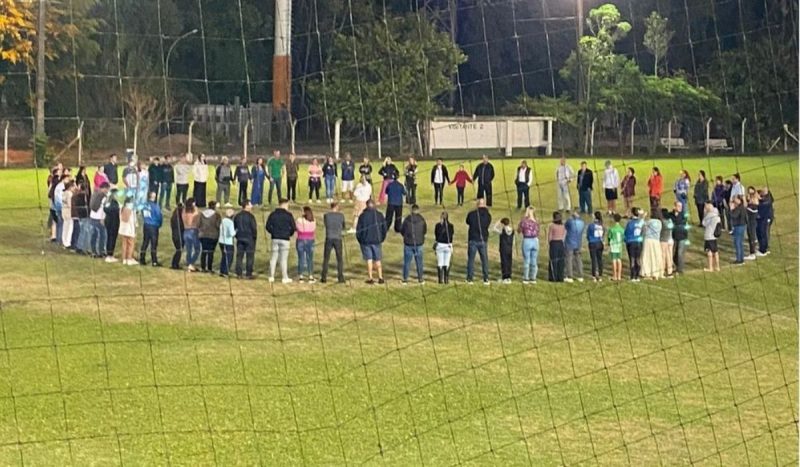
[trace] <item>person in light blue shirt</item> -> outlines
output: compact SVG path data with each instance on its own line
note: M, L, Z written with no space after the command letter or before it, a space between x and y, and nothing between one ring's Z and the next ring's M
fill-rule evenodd
M156 191L149 193L149 199L142 208L143 226L143 240L139 254L139 263L144 265L148 247L150 248L151 260L152 266L157 267L161 266L157 258L157 251L159 236L159 231L163 223L163 217L160 205L158 203Z
M633 217L626 225L624 233L624 237L629 258L630 264L630 278L632 282L639 282L641 271L641 258L643 242L644 228L645 223L642 217L642 211L635 207L631 210Z
M565 282L573 282L574 279L581 283L583 279L581 252L582 241L585 223L581 218L579 211L574 211L565 224L566 234L565 240L566 258L566 275Z
M222 255L221 256L219 272L221 277L229 277L230 268L233 263L234 251L234 241L236 232L233 220L234 213L233 209L226 209L225 215L221 222L220 226L219 243Z

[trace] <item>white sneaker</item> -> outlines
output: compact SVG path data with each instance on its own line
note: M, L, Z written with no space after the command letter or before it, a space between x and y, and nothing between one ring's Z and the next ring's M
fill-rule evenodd
M576 279L578 280L576 281L580 282L584 282L584 278L581 277Z
M355 228L351 228L347 230L347 233L353 234L356 233L356 229Z
M564 282L569 283L571 283L575 281L571 278L568 277L564 279Z
M527 285L530 284L530 281L529 281L525 279L523 279L522 282L523 285Z
M283 278L282 281L283 284L289 284L293 282L294 281L290 278L286 277L287 278Z
M484 281L483 283L485 286L489 286L491 283L491 282L487 280L488 281Z
M106 258L105 256L104 262L109 263L115 263L119 261L118 259L112 256L107 256Z
M745 260L749 261L756 260L756 255L751 254L744 257L744 261Z
M232 207L231 203L226 203L223 205L227 208L228 207Z
M308 282L314 284L312 283L316 283L316 279L312 276L309 276L308 281Z
M193 267L195 266L190 265L188 266L187 267L187 271L190 272L194 272L197 270Z
M301 275L300 275L298 279L298 281L302 283L303 282L305 281L305 277Z
M268 280L269 283L274 283L275 280L274 277L269 277Z
M767 256L767 253L763 253L760 251L758 251L755 255L759 257ZM748 259L747 257L744 259ZM751 254L750 256L752 256Z
M130 266L137 266L140 264L135 260L131 259L129 260L128 260L126 264Z
M504 284L511 284L512 282L512 280L510 279L503 279L502 282Z
M531 279L530 284L533 285L537 284L537 281L536 280L532 280Z

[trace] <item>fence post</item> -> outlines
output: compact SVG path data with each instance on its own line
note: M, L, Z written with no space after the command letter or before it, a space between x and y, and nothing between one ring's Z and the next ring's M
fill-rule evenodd
M746 126L747 118L744 118L741 123L741 141L740 143L741 145L740 151L743 155L745 152L745 130Z
M138 159L138 140L139 126L139 122L136 122L135 125L134 130L133 149L133 153Z
M553 127L554 119L548 119L547 124L547 138L546 155L548 156L552 155L553 139Z
M672 123L674 119L674 117L668 121L667 136L667 146L668 154L671 154L672 132Z
M187 153L191 157L192 152L193 134L193 127L195 123L195 120L192 120L189 124L188 132Z
M419 155L420 157L424 157L425 155L423 151L423 146L420 127L420 120L418 119L415 126L416 130L417 141L419 150Z
M635 124L637 119L634 117L631 122L630 137L630 154L633 155L634 153L634 148L635 140L634 142L635 132Z
M4 128L4 152L3 150L4 158L4 167L8 167L8 140L9 126L10 122L6 120Z
M336 119L334 126L334 157L337 162L340 158L340 145L341 129L342 119Z
M712 120L712 119L710 116L706 122L705 129L705 151L707 155L710 154L710 124Z
M506 151L505 157L512 157L513 153L513 122L510 120L506 120L506 144L505 153Z
M78 166L82 166L82 157L83 145L82 138L84 122L82 120L77 131L78 149Z
M377 149L378 159L381 160L382 158L382 152L381 133L381 129L379 125L377 128L376 126L377 132Z
M248 143L249 123L245 123L245 124L243 128L243 153L242 159L243 161L247 159Z
M594 118L591 123L590 138L590 155L594 155L594 141L595 127L597 118Z

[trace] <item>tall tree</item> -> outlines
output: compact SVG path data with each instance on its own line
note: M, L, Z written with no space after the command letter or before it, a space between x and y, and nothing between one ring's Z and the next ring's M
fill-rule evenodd
M645 21L646 29L643 40L643 44L654 57L654 69L653 74L658 77L659 63L666 56L670 41L674 34L668 27L668 19L661 16L657 11L653 11Z

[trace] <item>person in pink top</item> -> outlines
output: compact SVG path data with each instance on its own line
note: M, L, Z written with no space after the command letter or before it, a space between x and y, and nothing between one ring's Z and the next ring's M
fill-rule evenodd
M93 179L93 185L95 190L98 190L103 183L110 183L110 182L107 176L104 172L104 168L101 164L100 166L98 166Z
M318 204L320 202L319 195L321 184L322 175L323 175L322 169L318 162L318 161L315 157L311 163L308 170L309 176L309 203L313 202L313 196L316 195L316 200Z
M296 220L297 235L296 246L298 257L298 271L299 281L302 282L306 279L304 273L307 273L310 284L316 281L313 275L313 260L316 225L312 209L308 206L303 207L303 215Z

